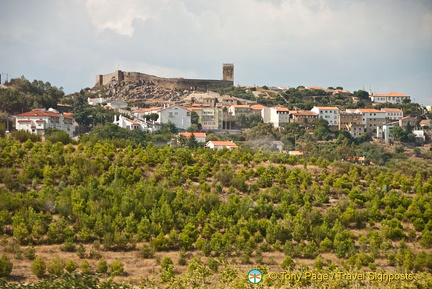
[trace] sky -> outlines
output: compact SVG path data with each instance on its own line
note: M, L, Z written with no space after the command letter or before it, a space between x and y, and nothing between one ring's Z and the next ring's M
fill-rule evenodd
M42 0L38 1L18 0L0 0L0 65L1 81L22 76L30 80L42 80L63 88L66 93L76 92L83 88L95 86L96 75L110 73L117 70L142 72L162 77L177 77L207 79L222 79L222 63L234 63L234 85L282 86L286 87L309 86L333 87L340 86L351 91L363 89L382 94L397 92L410 95L413 101L432 106L432 0L206 0Z

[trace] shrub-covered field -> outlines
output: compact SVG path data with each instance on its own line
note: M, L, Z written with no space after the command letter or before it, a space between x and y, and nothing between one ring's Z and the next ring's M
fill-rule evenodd
M117 282L131 282L145 287L168 286L179 288L214 286L244 288L248 286L247 273L254 268L261 268L265 278L261 285L283 284L266 277L265 272L339 272L362 272L413 273L418 279L395 283L388 282L388 286L405 284L409 288L430 288L432 265L432 164L426 161L402 160L394 167L357 165L346 162L329 162L324 156L310 161L278 153L247 149L215 151L203 148L191 149L184 147L155 147L151 143L145 148L134 146L118 148L108 141L76 145L46 142L18 142L11 138L0 138L0 246L3 256L0 260L0 274L6 278L8 286L22 286L14 282L31 282L65 273L79 273L96 282L95 274L104 281L110 275ZM329 283L332 288L341 288L360 281L338 279ZM313 280L302 280L289 286L307 286ZM83 276L67 275L57 282L69 278L80 280ZM374 282L373 286L387 286L384 282Z

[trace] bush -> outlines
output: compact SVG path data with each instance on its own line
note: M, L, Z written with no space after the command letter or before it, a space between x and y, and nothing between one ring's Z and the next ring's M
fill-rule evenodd
M45 262L42 258L38 257L32 262L31 267L31 269L32 273L36 275L38 278L42 278L45 274L46 270L46 264Z
M65 265L62 259L61 259L57 256L53 258L53 259L49 265L48 268L48 272L54 275L58 276L62 274L63 274L65 266Z
M46 136L45 136L47 141L48 140L52 142L53 143L55 143L59 142L64 144L65 145L70 143L71 141L71 140L67 132L65 131L53 129L52 130L48 130Z
M30 247L28 247L24 252L24 257L30 260L34 260L36 257L36 251L34 247L32 246Z
M66 263L65 267L66 271L69 271L67 272L71 273L76 270L77 266L76 266L75 262L74 262L71 260L70 260Z
M120 260L117 260L113 262L110 267L111 271L111 276L120 276L124 274L124 266Z
M12 131L11 136L22 143L27 142L25 141L30 140L33 142L40 141L40 136L33 134L27 131L21 130L15 130L17 131Z
M108 266L106 260L102 259L100 260L99 261L97 267L96 272L100 274L106 274L108 270Z
M9 277L12 271L13 265L11 261L9 259L4 253L0 259L0 277Z
M154 257L154 252L153 248L145 244L141 247L140 252L140 256L141 256L146 259L150 259Z
M83 260L80 266L80 267L82 274L87 275L88 275L92 274L92 270L90 265L88 261L87 260Z

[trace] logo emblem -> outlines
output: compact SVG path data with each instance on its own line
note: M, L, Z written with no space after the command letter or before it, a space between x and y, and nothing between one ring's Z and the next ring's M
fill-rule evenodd
M253 284L257 284L261 282L263 277L261 272L255 268L248 273L248 278L249 282Z

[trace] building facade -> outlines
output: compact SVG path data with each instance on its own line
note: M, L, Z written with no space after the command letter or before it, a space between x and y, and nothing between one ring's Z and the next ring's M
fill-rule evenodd
M78 124L73 117L69 114L63 114L53 109L35 109L35 110L23 113L16 116L15 119L16 120L15 127L18 130L24 130L41 136L45 135L47 129L56 129L66 131L70 137L75 136L77 132Z
M372 102L381 103L393 103L398 104L396 103L401 103L405 100L409 100L410 102L410 96L403 94L395 92L392 92L388 94L381 94L371 95L370 97Z
M286 125L290 122L290 116L288 108L284 107L272 107L270 108L263 108L261 111L261 115L264 123L272 123L275 128L282 127Z
M155 123L162 124L167 124L170 122L174 124L176 128L181 130L185 130L191 126L191 111L181 106L177 105L166 107L155 107L146 109L138 110L134 112L134 116L139 119L143 120L149 115L157 113L158 117Z
M323 119L327 120L330 126L338 126L338 122L339 108L335 107L316 107L316 106L310 110L316 113L317 113L318 117Z

